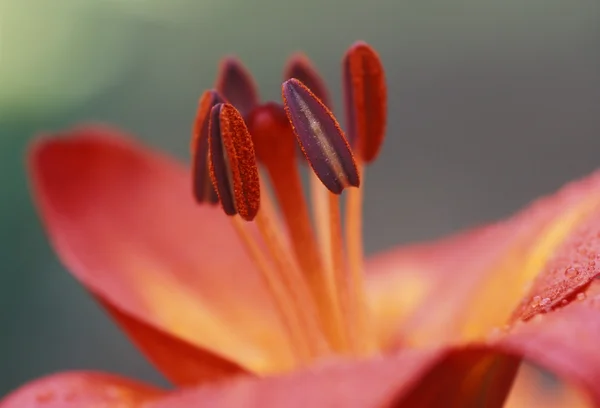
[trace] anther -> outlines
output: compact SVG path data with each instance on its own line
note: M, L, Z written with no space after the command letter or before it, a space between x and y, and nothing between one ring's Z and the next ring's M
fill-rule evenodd
M207 90L200 98L192 132L192 136L190 148L192 157L192 169L193 193L195 198L198 203L205 203L216 204L219 200L211 181L208 160L208 138L210 115L211 110L216 104L224 102L219 94L213 90Z
M284 81L293 78L298 80L311 90L314 95L319 99L330 109L332 109L329 94L323 80L322 79L308 58L303 53L297 53L290 57L286 65L284 72Z
M343 62L343 80L344 96L347 120L347 130L348 140L361 161L368 163L374 160L378 155L385 133L387 110L387 94L385 81L384 68L378 55L369 45L363 42L356 42L346 53Z
M225 98L227 102L233 105L244 117L257 105L259 100L253 78L249 72L237 58L233 57L226 57L221 63L216 87L220 94Z
M360 183L356 164L348 143L337 121L331 112L302 82L293 78L283 83L282 91L286 113L302 150L315 173L324 185L333 193L340 194L344 188L351 186L358 187Z
M210 114L209 135L209 161L210 175L222 206L226 214L231 215L239 214L244 220L250 221L255 217L258 211L260 202L260 187L258 173L253 145L250 135L242 117L233 105L226 103L220 103L213 107Z

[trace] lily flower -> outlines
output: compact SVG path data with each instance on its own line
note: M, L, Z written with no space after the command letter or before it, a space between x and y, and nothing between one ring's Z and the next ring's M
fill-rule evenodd
M366 166L376 159L384 138L387 99L383 66L377 53L365 43L355 43L343 58L346 133L334 117L326 88L310 62L302 54L290 58L282 87L283 103L261 103L250 75L235 58L225 59L216 87L202 95L192 133L192 170L161 153L143 146L121 131L103 126L85 126L36 140L28 156L34 196L52 244L63 263L95 297L145 355L176 387L168 391L99 372L69 372L52 375L23 386L0 402L0 408L118 406L164 408L191 407L438 407L504 406L522 361L532 362L585 392L588 402L600 407L600 281L600 173L595 173L537 201L510 218L432 242L401 247L365 260L363 254L361 218ZM510 406L530 406L539 378L530 376L517 384ZM306 199L298 173L303 162L311 166L310 201ZM573 404L573 394L566 391L547 403ZM346 200L345 218L340 213L340 200Z

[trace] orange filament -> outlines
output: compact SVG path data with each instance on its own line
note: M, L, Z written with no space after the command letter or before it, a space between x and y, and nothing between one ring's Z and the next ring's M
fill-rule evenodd
M275 304L281 320L287 332L288 337L299 363L310 361L312 355L309 342L305 337L302 323L297 314L294 305L290 303L287 288L283 286L277 270L271 264L269 260L247 228L247 224L243 222L241 218L235 216L230 218L232 224L244 246L257 267Z
M248 125L253 136L257 156L266 168L289 233L293 250L307 284L315 300L323 324L323 328L333 348L337 350L344 350L344 344L339 331L340 322L339 313L336 313L337 307L323 264L312 226L305 197L303 192L297 164L294 138L291 127L281 106L273 104L268 104L254 110L248 119Z
M279 271L279 278L287 290L289 300L295 305L296 311L302 322L305 336L309 339L313 358L328 351L327 342L322 333L318 312L306 281L295 259L284 244L286 240L285 235L276 222L275 208L268 193L264 187L262 205L255 221L261 235L274 263Z
M353 189L349 189L346 204L345 232L348 263L350 271L351 287L356 298L357 306L357 326L361 329L363 333L369 333L368 327L369 320L364 280L364 260L362 230L363 187ZM364 351L368 352L373 350L374 345L373 340L366 335L362 335L359 347ZM360 176L364 184L364 171L362 163L358 162L357 165Z
M325 279L328 291L331 297L331 302L335 305L331 312L335 315L334 325L332 329L336 340L339 345L338 350L345 352L353 352L351 333L356 331L350 330L349 325L353 322L352 315L352 310L349 306L350 296L347 278L344 273L342 242L340 238L339 199L325 188L316 175L311 174L311 193L313 209L317 230L318 240L325 266Z

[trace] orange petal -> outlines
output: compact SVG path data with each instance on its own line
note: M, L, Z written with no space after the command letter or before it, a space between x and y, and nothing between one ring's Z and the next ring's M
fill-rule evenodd
M410 342L426 333L429 328L428 324L435 316L440 324L444 324L444 319L450 318L459 311L462 305L461 300L472 286L469 274L457 275L465 269L460 269L460 265L473 265L467 261L472 260L468 250L472 248L479 249L473 252L485 260L485 245L477 244L490 236L490 228L480 228L474 230L460 233L431 243L417 244L398 248L378 255L369 259L366 265L366 286L369 305L372 312L372 327L376 330L381 348L397 346L399 341ZM454 291L446 290L451 280ZM403 327L410 327L410 330L402 331ZM435 315L428 318L427 312ZM423 313L424 319L420 318Z
M167 336L175 343L178 339L211 353L233 361L247 369L260 372L276 371L288 367L292 359L281 328L259 276L237 239L235 233L220 210L194 204L188 171L170 159L138 145L115 130L99 127L86 127L70 131L65 137L38 140L30 153L30 168L35 197L52 243L63 262L89 290L109 308L133 338L172 379L177 379L177 365L170 361L180 361L191 354L178 355L180 348L161 346ZM173 353L172 360L165 354L159 358L154 353L152 343L163 351Z
M436 243L404 249L380 258L370 265L369 277L372 303L376 313L387 318L378 318L380 326L389 325L394 315L401 319L394 327L403 326L395 332L401 332L403 342L414 344L438 344L450 341L478 340L494 328L504 326L547 263L561 246L583 226L589 224L591 216L600 212L600 171L585 179L568 185L552 196L541 199L508 220L460 234ZM394 305L392 298L409 297L409 305ZM390 344L393 339L389 329L382 334L384 343ZM595 274L591 273L584 276L587 283ZM398 311L400 307L408 308L411 313ZM416 288L415 293L410 293L411 288ZM585 285L582 280L577 286Z
M456 408L470 406L501 407L516 367L514 359L485 349L466 349L456 350L441 349L437 350L405 350L397 354L360 362L332 361L291 375L255 380L235 380L215 386L208 386L180 391L149 404L148 408L173 408L199 406L219 408L243 408L346 407L350 408L401 407L405 408L440 407ZM497 365L491 375L481 370L490 367L491 362ZM473 405L476 401L482 405Z
M97 372L65 372L42 378L29 383L14 391L0 401L0 408L70 408L93 407L118 408L126 407L131 408L140 407L144 404L164 394L164 392L154 387L116 376Z
M512 321L520 320L527 320L540 313L547 313L557 308L566 306L570 301L577 300L577 296L586 296L584 291L593 279L600 274L600 213L595 213L592 217L588 217L583 224L576 229L556 250L532 283L531 287L519 306L513 313Z
M193 407L229 408L297 408L312 407L317 408L336 407L355 408L388 407L390 402L409 390L414 382L440 358L440 354L435 352L409 350L395 356L360 362L334 361L289 375L255 380L235 380L215 386L207 386L180 391L149 404L147 408L170 408Z
M600 406L600 388L597 383L600 378L600 354L597 349L600 342L600 281L595 281L587 291L584 299L575 300L564 307L546 314L540 314L528 321L517 324L505 336L498 336L490 341L490 345L497 349L521 355L538 365L550 371L560 378L585 391L596 406Z
M130 335L137 347L146 354L149 358L162 372L168 379L179 386L185 386L216 381L242 374L251 375L247 371L235 363L215 354L178 338L129 315L119 310L110 304L99 299L110 314L120 325L123 330Z

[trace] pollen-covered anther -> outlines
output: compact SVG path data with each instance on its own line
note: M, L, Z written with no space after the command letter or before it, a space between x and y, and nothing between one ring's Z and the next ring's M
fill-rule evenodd
M324 82L308 58L303 53L297 53L290 57L286 65L284 72L284 80L295 78L304 84L318 98L331 110L331 104L329 94Z
M244 117L257 105L259 100L258 95L254 81L250 73L238 59L234 57L226 57L221 62L216 87L219 93L224 97L227 102L232 104Z
M343 62L343 83L345 106L347 118L347 131L348 139L355 152L363 162L368 163L376 159L381 147L385 132L387 116L387 94L383 64L375 51L367 44L363 42L356 42L346 53Z
M220 103L212 108L210 115L209 134L209 159L210 175L225 214L232 215L238 214L245 220L249 221L255 218L258 211L260 202L260 188L258 172L253 145L250 134L241 115L233 105L226 103Z
M315 173L324 185L333 193L340 194L344 188L351 186L358 187L360 183L359 176L354 158L349 145L337 121L329 109L299 80L292 78L283 83L282 91L286 113L302 150Z
M216 204L219 200L211 181L208 160L208 141L210 114L212 108L216 105L223 102L221 96L214 90L207 90L200 98L196 115L193 126L190 148L192 157L192 172L193 192L195 199L198 203L205 203Z

